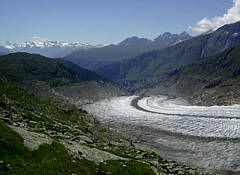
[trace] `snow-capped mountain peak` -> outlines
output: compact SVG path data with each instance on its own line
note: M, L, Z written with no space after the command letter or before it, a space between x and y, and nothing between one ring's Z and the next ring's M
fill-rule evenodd
M41 54L45 56L52 57L63 57L68 54L78 49L87 49L95 47L97 47L88 43L78 42L66 42L56 41L50 40L44 37L41 37L35 36L29 41L18 43L14 43L6 42L5 47L9 49L14 52L22 52L37 53Z
M42 48L59 47L68 47L83 48L87 48L92 47L94 46L88 43L76 42L64 42L49 40L47 38L43 37L38 37L36 36L32 38L32 40L20 43L14 43L6 42L6 43L5 47L10 49L25 48Z

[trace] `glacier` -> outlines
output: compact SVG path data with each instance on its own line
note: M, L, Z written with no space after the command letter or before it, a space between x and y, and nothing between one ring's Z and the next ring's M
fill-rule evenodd
M121 97L115 97L90 104L84 105L83 109L87 111L101 121L126 132L126 134L135 138L135 144L139 146L149 146L153 148L164 157L182 163L195 166L206 169L210 171L216 172L220 170L233 171L240 171L240 105L224 106L192 106L186 101L180 98L170 98L166 96L153 96L140 98L137 96L123 96ZM132 102L137 99L135 106Z

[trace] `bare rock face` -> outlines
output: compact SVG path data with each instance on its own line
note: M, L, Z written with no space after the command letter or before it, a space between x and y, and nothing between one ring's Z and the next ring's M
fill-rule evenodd
M77 143L71 143L64 141L60 142L67 148L68 148L73 156L77 158L84 158L88 160L92 161L96 163L100 163L109 160L128 160L125 158L123 158L107 152L106 151L102 151L98 149L94 148L91 148L85 145Z
M38 149L40 145L45 144L51 144L53 140L52 138L44 134L28 131L26 128L22 128L11 126L11 128L22 136L24 140L24 146L25 146L30 150L36 150Z

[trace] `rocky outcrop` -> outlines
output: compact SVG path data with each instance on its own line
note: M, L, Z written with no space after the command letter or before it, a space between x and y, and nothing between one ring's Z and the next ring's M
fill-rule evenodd
M24 146L28 148L30 150L36 150L38 149L40 145L45 144L51 144L53 140L52 138L44 134L28 131L26 128L22 128L11 126L12 129L21 135L24 140Z

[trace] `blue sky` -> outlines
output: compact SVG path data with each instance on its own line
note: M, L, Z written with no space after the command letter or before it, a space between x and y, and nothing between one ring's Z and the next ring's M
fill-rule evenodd
M4 43L8 40L11 42L21 42L29 40L34 36L46 37L52 40L67 41L79 41L97 44L104 43L117 43L128 37L133 36L143 37L151 39L166 31L173 33L179 33L185 30L196 35L198 33L190 29L189 26L194 26L204 18L213 18L217 16L221 16L226 13L233 5L233 0L203 0L199 1L195 0L1 0L0 5L0 21L1 25L0 32L0 44Z

